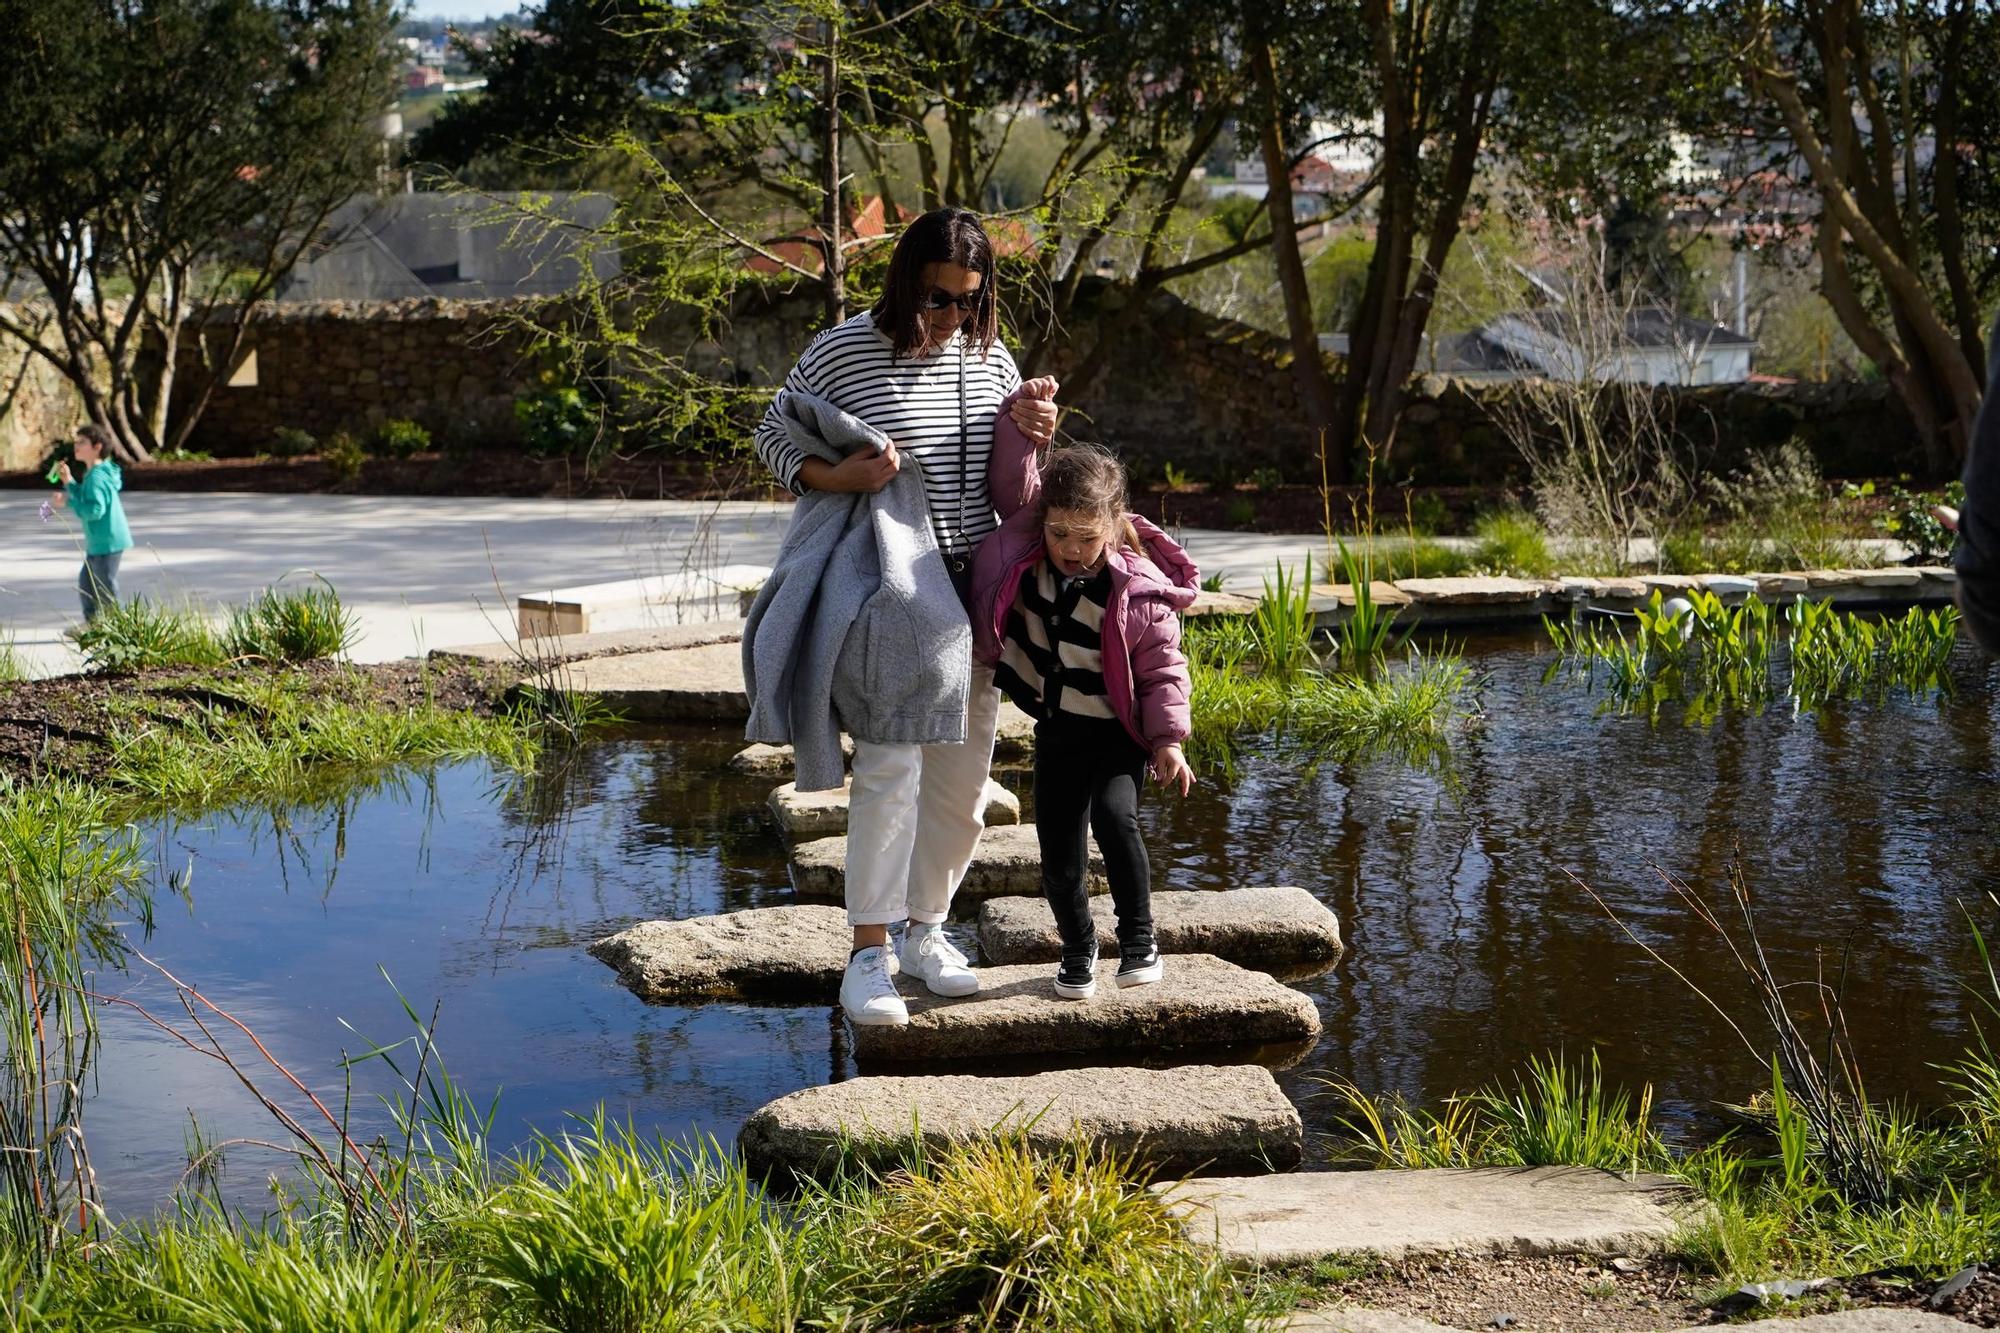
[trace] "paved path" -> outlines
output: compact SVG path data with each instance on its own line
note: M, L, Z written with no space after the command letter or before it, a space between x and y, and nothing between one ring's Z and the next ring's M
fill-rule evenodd
M393 660L442 646L513 637L513 599L524 593L736 563L770 564L782 537L790 506L767 503L210 494L140 491L123 497L136 542L120 573L123 591L214 608L242 601L289 570L313 569L331 581L362 621L356 660ZM41 525L34 514L42 492L0 491L0 636L9 635L36 674L74 669L77 659L60 635L78 616L74 583L82 552L73 520ZM1276 558L1298 563L1321 545L1319 537L1191 532L1184 534L1198 561L1229 574L1231 586L1252 592Z

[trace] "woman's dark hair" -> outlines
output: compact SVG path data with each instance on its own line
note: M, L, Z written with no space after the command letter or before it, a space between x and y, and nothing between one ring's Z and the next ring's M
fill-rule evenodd
M1128 506L1126 473L1122 465L1107 451L1094 445L1069 445L1051 449L1040 462L1041 483L1040 514L1044 519L1052 508L1092 514L1113 529L1113 539L1143 558L1147 553L1134 528L1125 515Z
M960 331L986 353L998 336L992 245L977 215L961 208L945 207L926 213L909 224L894 246L882 295L871 310L877 326L892 338L896 358L915 354L925 344L924 305L932 290L923 275L927 265L952 264L983 275L977 301Z

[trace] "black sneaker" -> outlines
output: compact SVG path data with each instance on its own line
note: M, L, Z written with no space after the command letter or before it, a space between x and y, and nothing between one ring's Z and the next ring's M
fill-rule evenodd
M1065 954L1054 982L1055 993L1063 999L1084 1000L1091 998L1094 993L1096 978L1095 955Z
M1127 945L1121 948L1121 960L1116 976L1116 985L1122 988L1159 982L1163 975L1163 964L1154 942L1148 941L1142 944Z

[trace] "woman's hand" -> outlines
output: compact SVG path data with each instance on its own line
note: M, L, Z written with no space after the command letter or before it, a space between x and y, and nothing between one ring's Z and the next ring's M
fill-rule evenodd
M1152 768L1157 781L1164 787L1172 788L1178 786L1184 798L1195 784L1195 777L1179 745L1171 744L1156 748L1153 755Z
M1038 446L1046 445L1052 440L1059 416L1059 410L1054 401L1059 382L1052 377L1039 377L1023 382L1020 395L1009 411L1015 424L1031 442Z
M841 493L878 493L895 477L900 468L900 457L893 442L888 442L879 451L851 453L837 465L811 458L804 461L799 474L800 480L810 489Z

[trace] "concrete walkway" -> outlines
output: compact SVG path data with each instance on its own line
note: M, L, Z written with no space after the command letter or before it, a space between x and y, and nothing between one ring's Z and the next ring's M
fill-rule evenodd
M123 497L136 543L121 571L122 592L218 609L245 600L290 570L313 569L330 581L361 620L355 660L392 661L437 647L514 637L514 598L556 588L737 564L770 565L782 538L791 506L750 502L550 500L137 492ZM45 526L35 518L42 491L0 491L0 638L9 635L35 675L76 669L79 660L60 634L79 617L74 583L82 557L78 527L66 515ZM1297 565L1323 545L1321 538L1192 531L1182 534L1205 571L1223 571L1232 587L1253 593L1276 559Z

